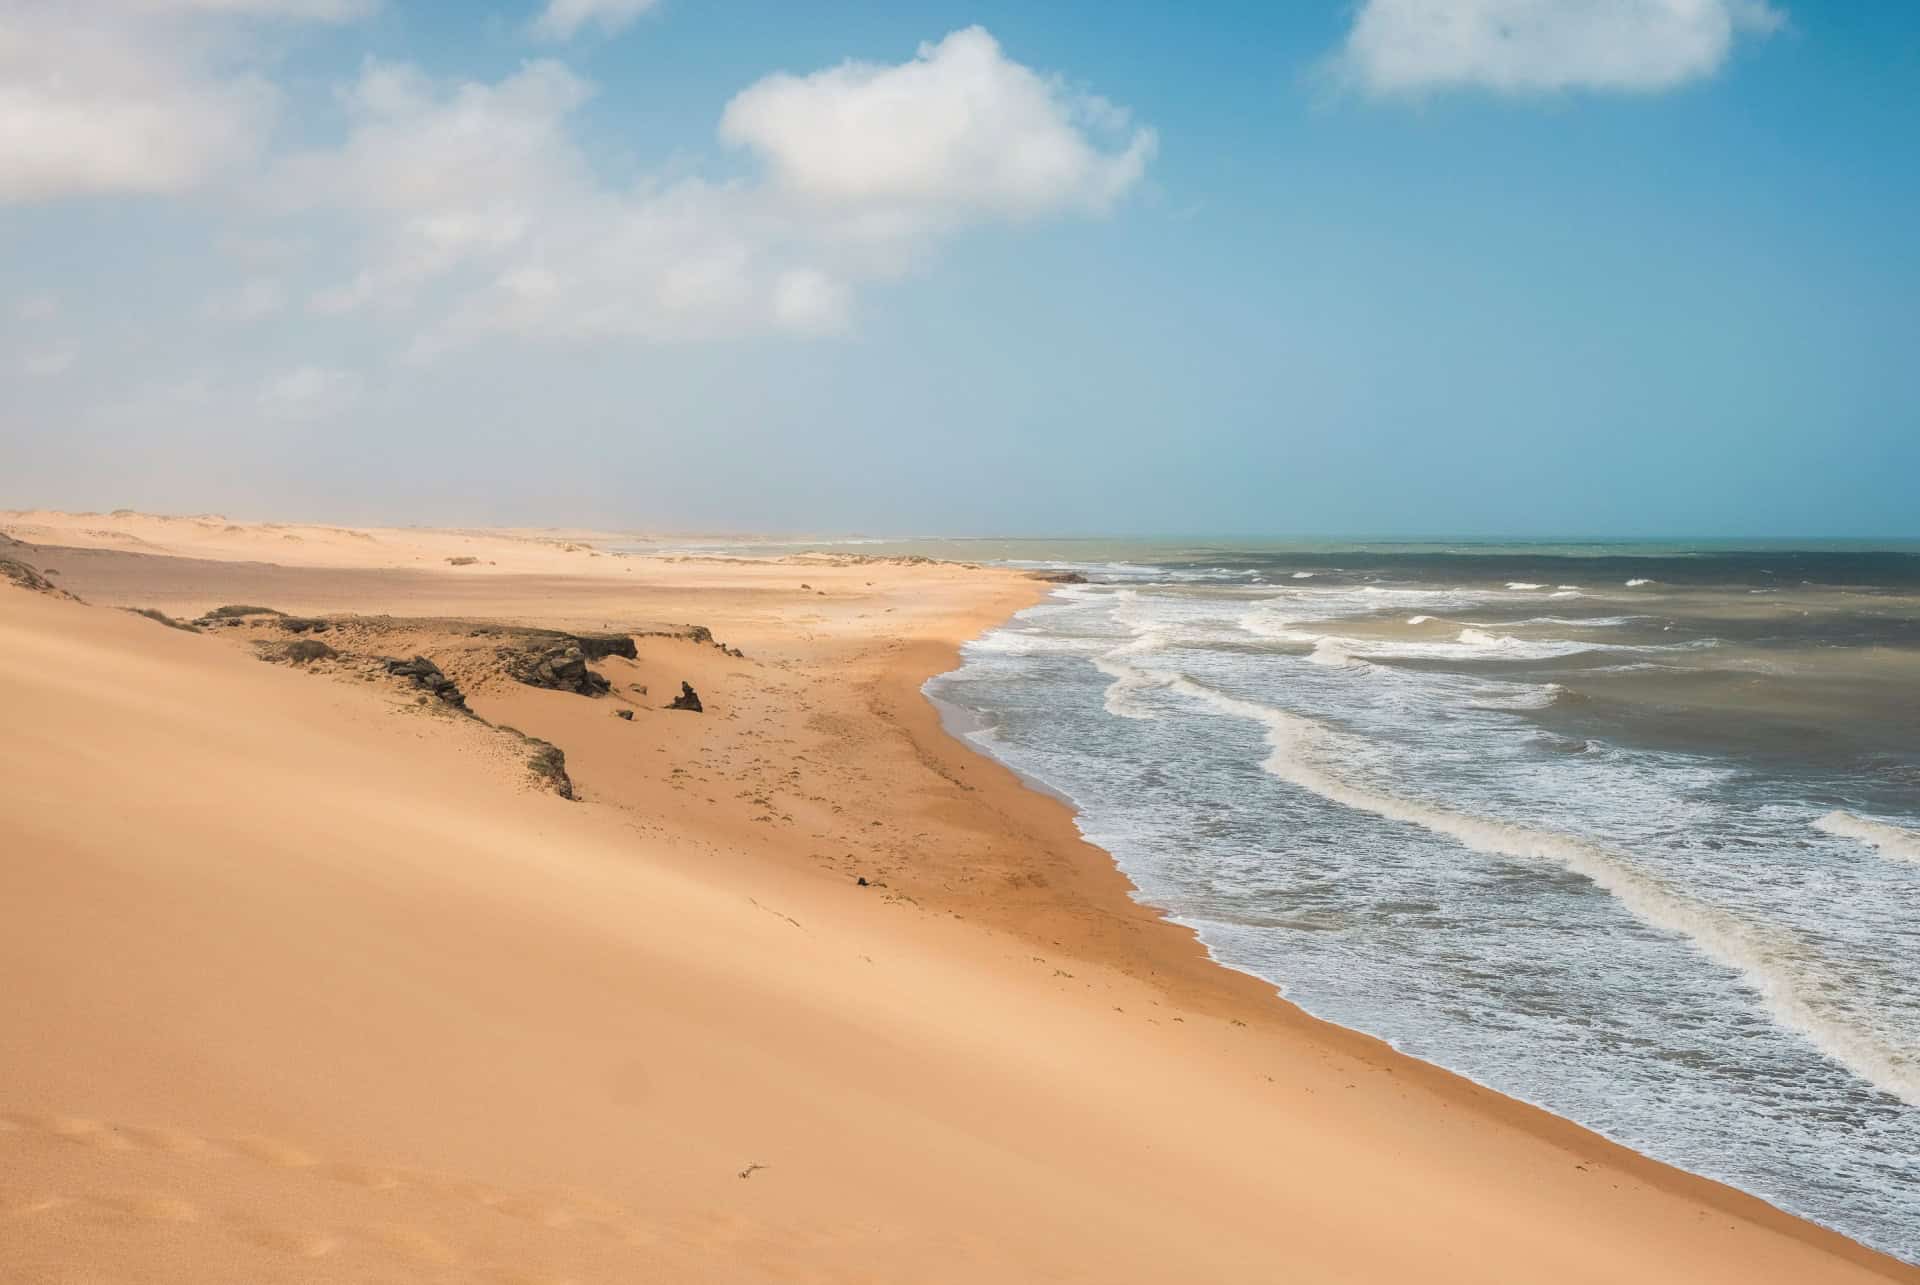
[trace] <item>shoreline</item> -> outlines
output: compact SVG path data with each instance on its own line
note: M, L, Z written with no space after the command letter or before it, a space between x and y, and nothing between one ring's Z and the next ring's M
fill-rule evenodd
M76 1049L73 1066L30 1057L0 1062L16 1090L0 1112L0 1147L75 1136L75 1116L294 1139L357 1164L428 1166L501 1187L580 1187L648 1229L648 1251L767 1280L804 1262L829 1280L864 1270L897 1279L1257 1277L1275 1271L1371 1280L1920 1281L1920 1271L1719 1182L1674 1168L1292 1005L1269 983L1216 961L1192 929L1143 904L1113 856L1080 835L1072 808L948 729L924 685L959 665L961 647L1050 590L1008 571L842 560L615 559L576 543L495 534L261 527L98 516L65 521L58 578L95 606L77 607L0 586L0 686L45 744L31 753L0 737L0 787L26 790L5 815L34 826L21 901L63 932L0 945L0 965L78 979L58 995L29 987L18 1049ZM195 638L107 608L148 607L189 618L223 601L378 623L384 650L435 655L481 717L562 746L582 807L529 791L484 742L486 726L433 716L369 678L259 664L244 644L271 624ZM640 635L635 658L598 661L614 692L597 700L501 680L459 624L476 618L584 630L702 622L743 656L676 634ZM118 1023L128 976L150 988L189 966L236 989L231 1016L172 1001L166 1022ZM151 894L194 933L155 935L145 905L69 897L139 875L155 860L168 872ZM109 816L88 802L91 745L126 746L114 768L152 811ZM477 1253L499 1235L460 1210L422 1203L418 1217L450 1252ZM614 1242L550 1243L533 1229L518 1250L609 1280ZM19 1174L68 1194L98 1180L55 1141ZM288 1192L279 1213L354 1228L340 1197ZM777 1247L760 1267L713 1225L722 1210ZM75 686L48 662L70 650L111 681ZM659 708L684 679L708 702L702 717ZM405 984L354 990L365 956ZM190 1081L126 1075L125 1066L197 1066ZM267 908L225 918L235 877ZM335 1231L342 1274L370 1234ZM97 1254L98 1226L76 1223L66 1244ZM849 1208L886 1234L844 1226ZM432 1185L402 1176L407 1201ZM175 782L176 763L211 764Z
M1459 1072L1402 1051L1383 1038L1318 1016L1285 996L1279 984L1218 958L1197 930L1143 899L1115 856L1086 837L1078 824L1079 810L1070 797L1018 771L963 736L953 735L938 716L937 699L928 694L939 730L960 750L991 763L1009 776L1014 786L1059 809L1073 836L1073 846L1089 850L1123 886L1126 903L1166 930L1171 950L1177 957L1198 953L1221 978L1219 993L1228 1005L1266 1014L1289 1032L1304 1033L1366 1059L1398 1062L1423 1078L1437 1094L1529 1132L1576 1155L1610 1163L1678 1196L1702 1201L1729 1214L1772 1227L1874 1269L1894 1268L1889 1278L1920 1280L1920 1266L1871 1248L1840 1231L1779 1207L1764 1197L1658 1159L1547 1108L1483 1084ZM963 665L962 649L971 638L953 645L951 665L926 676L927 683ZM1040 601L1052 590L1043 585Z

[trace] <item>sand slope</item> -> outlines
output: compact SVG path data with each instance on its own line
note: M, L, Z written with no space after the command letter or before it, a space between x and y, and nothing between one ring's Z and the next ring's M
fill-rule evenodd
M611 719L607 702L521 689L475 695L475 707L567 743L588 804L535 792L494 734L375 690L258 662L221 638L178 633L122 612L0 588L0 1249L6 1282L831 1280L1826 1281L1920 1278L1741 1198L1668 1171L1293 1014L1249 982L1187 983L1193 952L1162 948L1150 916L1100 904L1116 875L1070 871L1061 814L937 737L911 675L940 660L918 632L858 652L896 677L806 667L794 570L779 612L765 584L717 607L756 645L790 644L750 668L662 641L621 677L633 682L699 667L713 713ZM834 860L807 858L816 837L856 825L830 792L860 778L903 866L916 842L938 855L920 902L855 887ZM1058 878L1041 891L968 889L961 859L1012 837L1050 845ZM776 827L754 799L803 752L821 816ZM865 602L805 626L839 638L887 608ZM973 593L974 611L1003 611L1023 590L995 580ZM978 624L963 612L927 610L925 633ZM686 789L666 760L738 786ZM933 578L924 600L954 606L955 582Z

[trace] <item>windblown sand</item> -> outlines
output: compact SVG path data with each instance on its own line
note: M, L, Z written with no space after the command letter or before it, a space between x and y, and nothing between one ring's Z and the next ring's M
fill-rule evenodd
M945 736L919 688L965 641L1038 598L1043 587L1003 572L949 567L614 557L585 533L387 531L35 513L0 518L83 604L0 585L0 1280L8 1282L1062 1281L1781 1282L1920 1280L1919 1272L1293 1010L1262 984L1213 966L1187 933L1137 906L1104 854L1079 842L1066 809ZM445 660L478 715L561 745L582 802L568 803L530 783L512 739L342 666L261 664L240 629L183 633L113 607L189 616L234 601L305 613L388 614L392 645ZM703 624L745 657L683 639L642 638L639 659L598 662L614 692L597 699L512 684L460 650L458 618L625 631ZM704 715L662 709L682 680L700 690Z

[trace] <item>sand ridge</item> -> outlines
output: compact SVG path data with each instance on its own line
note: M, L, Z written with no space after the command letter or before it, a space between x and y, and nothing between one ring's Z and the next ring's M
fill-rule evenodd
M1260 984L1212 966L1189 935L1134 904L1105 855L1079 842L1066 810L945 736L918 687L964 640L1039 597L1043 587L1008 573L947 567L597 558L540 545L510 569L446 564L473 535L413 532L419 566L365 558L267 566L254 556L277 532L222 532L233 556L65 545L52 563L87 606L0 586L0 836L1 974L25 980L0 1001L0 1278L34 1280L1587 1280L1790 1281L1920 1279L1920 1273L1293 1011ZM193 636L111 608L146 605L188 618L226 600L419 619L481 617L588 630L698 621L746 653L739 658L685 638L641 638L635 659L598 662L615 693L598 699L475 677L474 712L564 746L583 804L541 793L475 721L433 711L380 684L259 662L231 631ZM706 715L660 708L682 679L701 690ZM432 655L433 626L407 638Z

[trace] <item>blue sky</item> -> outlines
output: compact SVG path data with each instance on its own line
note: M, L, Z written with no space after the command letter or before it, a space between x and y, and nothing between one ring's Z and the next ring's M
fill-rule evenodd
M0 24L0 506L143 507L356 521L589 522L648 527L1015 534L1920 535L1920 9L1875 0L1382 0L1216 5L815 4L538 0L489 7L363 0L9 0Z

